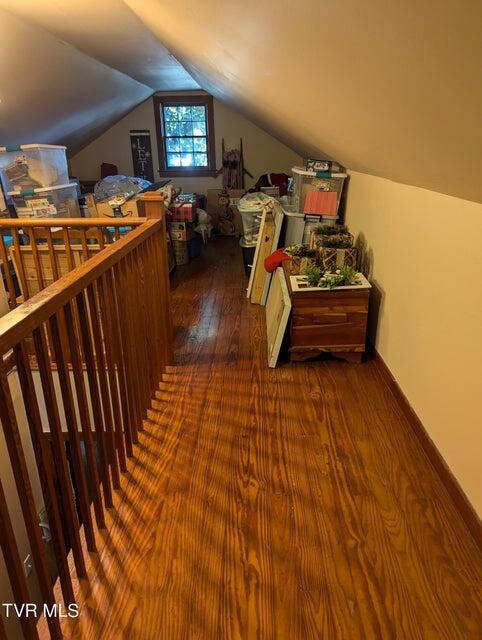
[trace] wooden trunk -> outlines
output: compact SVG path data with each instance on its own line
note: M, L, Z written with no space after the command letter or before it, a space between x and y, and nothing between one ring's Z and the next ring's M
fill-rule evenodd
M360 362L365 349L367 319L369 296L369 289L333 290L321 289L305 291L293 291L290 280L290 270L288 262L283 262L285 273L292 304L292 311L290 332L291 336L290 352L292 360L304 360L326 352L332 353L349 361Z

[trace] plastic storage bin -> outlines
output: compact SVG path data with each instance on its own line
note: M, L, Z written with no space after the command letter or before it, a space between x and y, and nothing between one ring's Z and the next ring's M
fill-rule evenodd
M284 246L289 246L295 244L308 244L311 230L316 226L320 224L329 225L334 225L339 216L321 216L305 215L297 210L296 206L287 202L287 199L283 198L281 201L281 207L284 213L283 230L283 242Z
M250 193L244 196L239 200L238 209L240 213L243 225L243 232L246 243L251 244L255 244L258 236L263 208L271 199L270 197L262 193Z
M293 203L297 211L301 213L305 213L305 204L307 192L314 191L336 192L336 206L331 215L337 214L344 182L348 174L342 173L330 173L309 171L299 167L292 167L293 183ZM310 211L310 213L323 215L329 213L329 211L319 210L321 211Z
M16 191L27 188L41 188L67 184L69 181L66 154L66 147L61 146L34 144L11 147L0 147L0 170L5 192Z
M192 237L187 241L188 249L188 255L190 260L197 258L201 255L203 242L202 241L202 237L199 233L194 233Z
M20 191L12 191L8 193L15 207L18 217L80 217L80 209L77 194L77 183L72 183L52 187L35 189L24 189Z
M242 250L244 268L246 276L250 276L251 269L253 263L256 246L255 244L247 244L244 238L242 237L239 243Z

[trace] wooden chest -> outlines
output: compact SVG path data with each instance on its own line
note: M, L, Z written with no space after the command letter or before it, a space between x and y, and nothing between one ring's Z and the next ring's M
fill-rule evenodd
M360 362L365 351L366 331L370 286L367 282L365 288L341 288L333 290L321 289L297 290L291 281L289 263L284 261L283 266L292 304L291 327L290 325L291 342L290 351L292 360L303 360L328 351L349 361Z

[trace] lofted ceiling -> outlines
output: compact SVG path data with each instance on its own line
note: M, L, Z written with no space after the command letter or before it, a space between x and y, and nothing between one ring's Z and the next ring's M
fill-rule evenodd
M395 1L379 0L331 2L324 0L263 0L226 1L212 0L186 0L173 4L160 0L125 0L130 7L174 54L202 87L267 128L304 156L326 153L351 169L482 202L482 81L482 2L478 0L413 0Z
M0 141L8 143L29 140L67 143L75 152L156 90L188 90L201 87L242 113L304 156L334 157L348 168L476 201L482 201L482 83L480 77L482 58L482 1L437 0L393 2L381 0L330 2L323 0L270 0L256 1L183 0L176 3L159 0L44 0L0 0L0 32L5 53L0 62Z
M99 2L20 0L0 0L0 40L3 46L0 61L0 145L30 142L67 144L70 156L94 139L155 91L197 89L198 85L169 52L121 0L103 0Z
M154 90L180 90L199 89L199 86L162 44L122 0L103 0L95 2L88 0L0 0L0 6L8 9L24 19L37 25L94 59L133 78Z

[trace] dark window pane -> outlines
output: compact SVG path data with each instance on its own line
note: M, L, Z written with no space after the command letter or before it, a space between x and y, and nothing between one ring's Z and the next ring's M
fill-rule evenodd
M197 152L206 152L207 150L207 145L206 138L202 137L196 137L198 138L193 138L194 144L194 151Z
M177 107L173 106L166 106L163 108L164 118L166 120L176 120L177 122L178 118Z
M193 133L190 135L199 136L206 136L206 123L204 122L194 122L192 123L193 129Z
M180 145L180 139L178 138L166 138L166 148L167 152L178 152L181 150Z
M191 136L193 135L192 128L192 122L179 122L179 135L184 136Z
M170 167L177 167L181 166L181 158L180 154L177 154L167 153L167 166Z
M166 135L167 137L172 136L176 136L180 135L179 130L179 124L178 122L170 121L166 121L165 124L165 129Z
M181 152L193 152L193 138L179 138L180 142Z
M207 162L207 154L203 153L195 153L194 156L195 166L200 167L207 167L208 163Z
M181 154L181 166L185 167L189 167L193 166L193 155L190 153L185 153Z
M197 121L205 121L205 107L203 106L193 106L192 109L192 120Z

